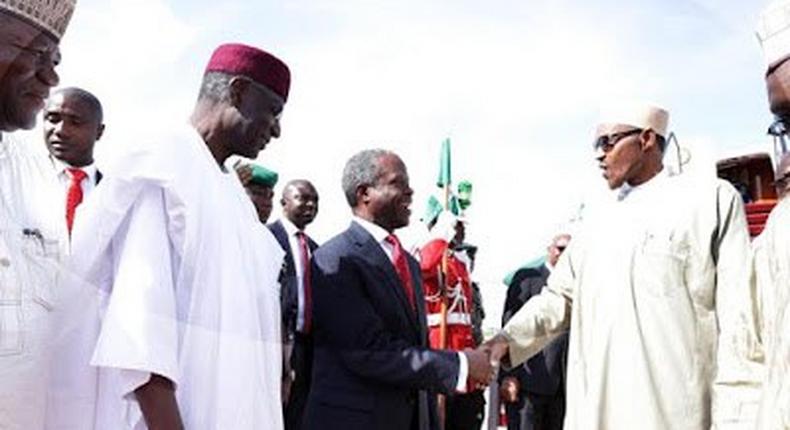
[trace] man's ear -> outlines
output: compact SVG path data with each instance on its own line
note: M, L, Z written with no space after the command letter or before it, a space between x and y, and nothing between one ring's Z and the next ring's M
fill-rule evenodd
M367 185L359 185L356 189L356 193L355 191L357 203L367 203L369 200L369 188L371 188Z
M229 99L231 104L238 109L241 105L245 94L251 84L249 80L243 77L235 76L230 81L228 87L229 95Z
M654 147L657 147L656 133L650 129L644 129L639 135L641 147L644 153Z
M105 124L100 124L97 129L96 139L94 140L99 141L103 135L105 128Z

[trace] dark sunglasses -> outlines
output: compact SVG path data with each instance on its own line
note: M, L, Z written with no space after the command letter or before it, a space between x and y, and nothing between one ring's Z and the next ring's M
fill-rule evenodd
M601 149L605 152L609 152L620 141L625 138L642 132L642 129L634 129L622 132L614 133L607 135L603 135L594 140L593 147L594 151Z
M781 177L777 178L773 181L773 185L776 186L780 186L782 187L789 182L790 182L790 172L788 172L781 176Z

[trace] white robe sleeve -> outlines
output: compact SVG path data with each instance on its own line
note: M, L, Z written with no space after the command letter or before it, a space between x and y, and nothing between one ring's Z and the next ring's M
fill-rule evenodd
M144 188L112 240L111 247L104 264L112 264L111 293L91 364L99 367L119 370L122 395L129 400L134 400L132 394L135 389L147 382L151 374L158 374L177 384L179 380L177 352L178 344L178 333L171 245L167 232L167 217L163 193L160 188L149 185Z
M567 331L570 327L571 305L573 300L575 280L573 267L574 253L581 250L572 243L563 254L549 277L547 281L547 286L542 289L541 293L529 299L522 307L508 322L502 330L501 334L508 340L509 366L517 366L539 352L557 336Z
M731 187L719 185L717 196L718 229L712 245L716 266L716 292L715 297L717 321L719 329L716 360L716 373L712 391L712 420L714 429L728 429L753 428L757 412L763 368L763 352L759 337L758 321L759 309L757 293L751 280L751 270L748 232L743 206L739 197Z

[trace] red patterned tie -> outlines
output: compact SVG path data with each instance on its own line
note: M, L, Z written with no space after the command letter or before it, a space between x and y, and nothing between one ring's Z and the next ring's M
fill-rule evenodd
M311 268L310 267L309 250L306 235L300 231L296 233L299 242L302 266L303 268L303 274L304 316L304 325L303 330L305 334L310 333L312 316Z
M391 234L384 239L393 246L393 264L404 288L406 295L413 310L416 310L414 288L411 275L406 256L398 239L394 234Z
M77 207L83 200L83 193L81 183L88 175L83 170L76 168L67 168L67 170L70 180L67 196L66 205L66 221L69 234L71 233L73 224L75 211Z

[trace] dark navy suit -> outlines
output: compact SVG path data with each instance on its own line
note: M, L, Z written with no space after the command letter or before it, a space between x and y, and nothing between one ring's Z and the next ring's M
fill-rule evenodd
M568 340L568 334L563 334L521 366L507 372L503 371L501 376L513 376L519 380L520 388L519 402L513 404L506 404L509 430L561 429L564 415L564 381ZM537 268L520 269L515 275L509 287L503 317L503 325L533 296L539 294L545 285L550 273L544 264Z
M424 302L418 299L416 313L409 303L400 280L388 256L371 234L354 221L348 229L319 248L313 256L314 316L314 337L315 355L312 384L305 419L305 428L311 430L335 429L354 430L425 430L436 427L434 396L436 392L452 393L456 385L459 369L457 352L432 350L428 348ZM415 290L415 297L423 297L419 265L411 256L407 256Z
M273 234L286 254L280 276L282 324L286 341L293 344L290 366L294 370L295 376L284 412L284 424L286 430L296 430L300 429L308 394L310 389L313 357L312 336L296 332L296 322L298 310L298 282L293 253L291 249L287 232L281 221L279 220L267 226ZM307 236L308 246L311 254L318 248L318 244Z

